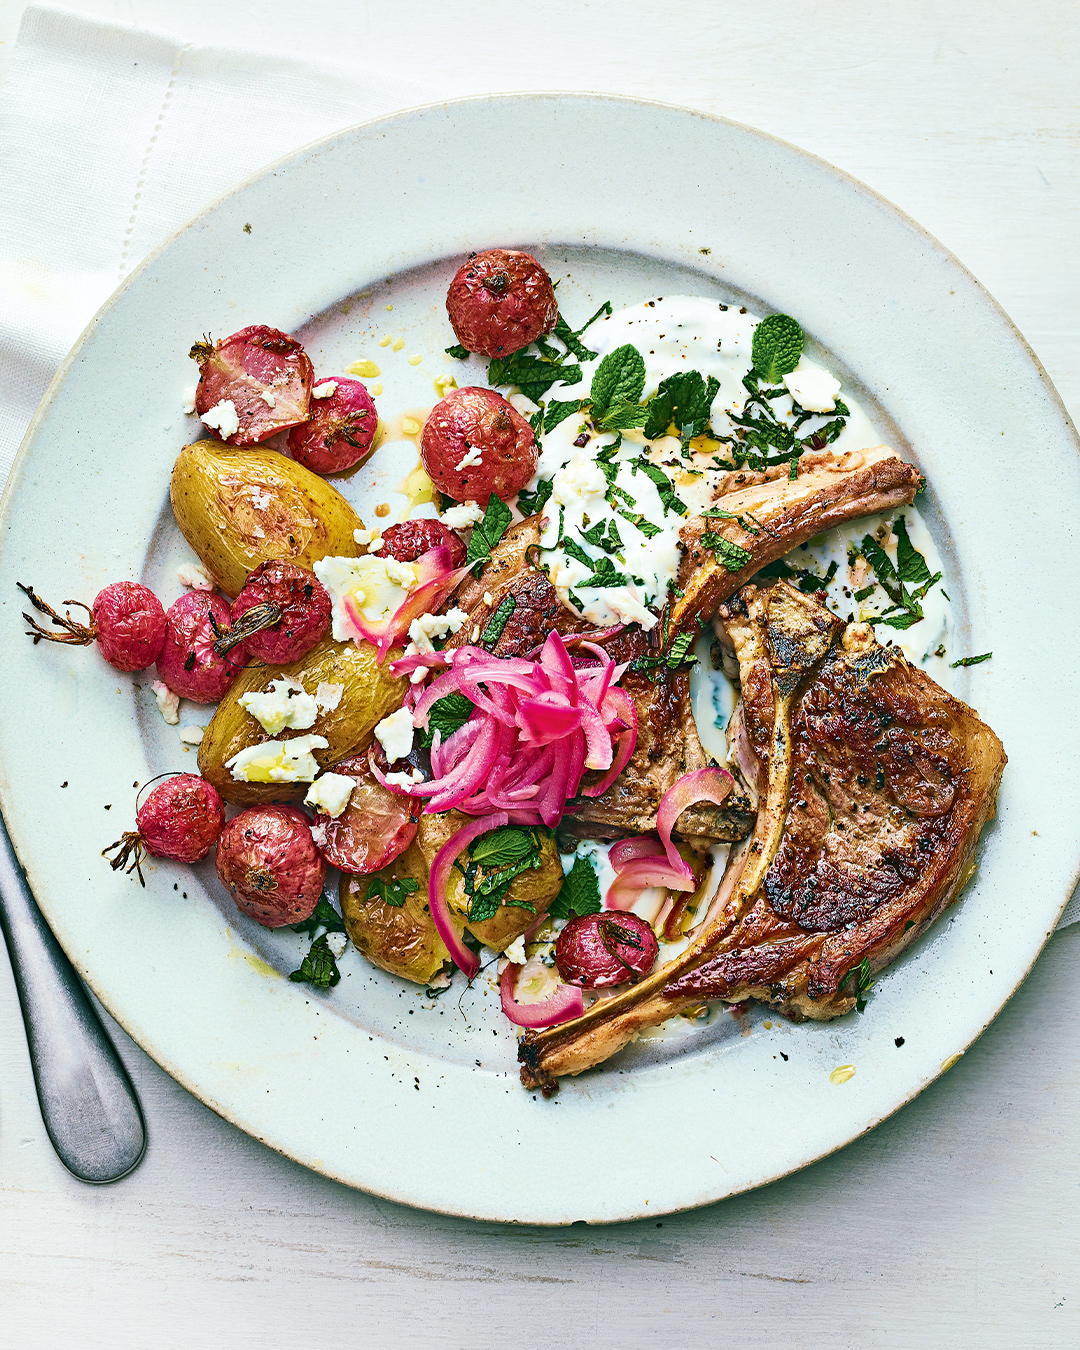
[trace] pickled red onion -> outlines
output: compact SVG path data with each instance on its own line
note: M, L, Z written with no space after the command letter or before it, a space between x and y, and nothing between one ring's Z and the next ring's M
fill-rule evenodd
M500 991L502 1010L512 1023L529 1028L541 1028L555 1025L581 1015L584 1010L583 994L579 987L561 983L547 998L531 1004L519 1004L514 996L518 974L524 967L508 962L500 977Z
M439 545L423 554L411 564L418 578L397 609L379 623L367 618L353 593L345 593L341 598L341 604L357 635L377 645L379 664L383 661L391 647L406 640L412 620L437 608L456 587L468 571L467 567L453 568L451 564L451 549L445 545Z
M645 835L617 842L609 852L609 858L616 871L616 877L605 895L605 908L629 910L647 886L665 886L674 891L692 892L696 884L693 870L681 855L672 840L672 832L683 810L701 800L721 804L735 785L732 775L717 767L708 767L683 776L662 798L657 815L658 842Z
M469 980L473 979L480 969L479 960L459 936L452 920L447 899L447 882L455 859L472 840L482 834L508 824L506 812L498 812L489 816L473 820L452 835L434 857L429 874L428 891L429 910L436 927L454 962L466 975Z
M469 720L444 742L437 731L433 739L431 759L433 779L406 788L388 783L376 764L374 774L394 791L428 799L428 813L455 808L475 816L504 810L513 823L556 826L569 799L579 794L585 769L607 771L600 783L582 795L596 796L628 762L637 740L637 719L631 699L615 685L625 670L597 647L598 661L572 660L559 633L550 633L537 660L498 657L470 644L439 655L448 669L432 681L413 707L414 726L426 728L433 704L452 692L465 695L475 706ZM416 657L396 660L391 668L395 675L417 667Z

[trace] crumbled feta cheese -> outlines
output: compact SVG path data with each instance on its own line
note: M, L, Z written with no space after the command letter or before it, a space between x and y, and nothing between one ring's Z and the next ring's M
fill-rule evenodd
M285 728L303 730L314 725L318 712L316 699L307 693L302 685L290 679L277 679L272 681L268 690L261 692L251 692L241 695L238 701L240 706L254 717L268 733L275 735Z
M423 775L415 769L408 772L395 772L384 774L387 782L407 790L416 783L423 781Z
M234 403L230 400L222 400L207 412L202 415L202 421L207 427L218 430L225 441L240 430L240 424L238 414Z
M524 941L524 935L519 935L505 950L504 954L508 960L514 964L523 966L527 960Z
M179 738L183 743L195 746L201 745L206 730L205 726L189 725L182 728L179 733Z
M442 971L430 980L427 987L430 989L445 989L451 987L452 979L450 973L446 971Z
M602 499L607 491L607 480L601 467L596 461L578 452L566 465L556 471L553 477L552 500L558 505L573 506L584 500L595 498Z
M528 418L539 411L539 405L522 393L516 393L509 396L507 400L523 417Z
M364 528L354 530L353 535L354 541L361 545L367 545L375 536L375 532Z
M356 780L346 775L331 772L320 775L312 785L304 799L305 804L320 812L333 818L340 816L345 809L356 786Z
M172 725L179 725L179 696L168 688L162 681L154 681L151 685L160 713L167 724Z
M372 629L377 630L404 602L408 592L417 582L417 572L413 565L400 562L393 558L368 554L357 558L329 557L315 562L312 569L329 593L333 603L332 637L338 642L368 636ZM347 596L353 602L367 631L361 631L345 604Z
M326 933L326 946L330 951L335 960L339 960L343 955L348 946L348 936L344 933L336 932Z
M411 672L410 677L410 683L417 686L425 681L429 673L427 668L421 666Z
M345 687L343 683L324 682L319 683L314 697L317 709L321 713L333 711L339 706Z
M482 463L482 449L478 446L472 446L455 468L459 473L465 469Z
M459 530L470 527L483 519L484 511L476 501L468 501L461 505L453 506L444 511L439 518L448 528Z
M493 604L493 595L488 591L486 591L483 596L483 603L489 607Z
M194 414L196 409L197 385L192 385L185 388L183 396L183 412L188 415Z
M381 720L375 727L374 734L379 741L390 763L407 756L412 750L414 731L413 715L409 709L402 707L388 717Z
M259 395L269 409L273 409L276 405L276 395L271 389L259 390Z
M329 380L319 384L312 389L312 397L316 399L325 399L331 397L336 391L338 386L337 381Z
M214 591L214 583L206 568L199 562L192 561L182 564L177 570L177 580L184 586L194 590L209 592Z
M384 540L380 537L372 540L367 547L367 553L372 554L379 552L383 548Z
M245 748L226 762L234 780L265 783L280 782L312 782L319 774L319 766L311 752L318 748L328 748L328 741L322 736L310 734L285 741L271 740Z
M409 628L410 643L404 655L423 654L430 654L435 651L434 641L458 632L467 621L468 615L459 608L454 607L445 616L425 613L412 621Z
M832 412L835 408L836 397L841 387L841 383L825 370L818 368L803 368L801 363L797 369L784 377L784 383L794 400L806 411L820 413Z

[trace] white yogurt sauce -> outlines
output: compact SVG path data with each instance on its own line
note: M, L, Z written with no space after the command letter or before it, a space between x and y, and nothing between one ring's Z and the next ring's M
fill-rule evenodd
M593 434L575 414L540 438L539 470L530 487L545 479L553 482L540 558L563 602L600 627L627 621L653 628L680 565L679 533L686 517L664 506L660 489L641 469L642 458L663 469L689 516L709 506L717 478L725 471L714 460L729 456L725 446L694 441L688 458L673 434L647 443L641 431L623 431L621 445L611 456L616 494L612 494L597 456L619 438L612 432ZM711 427L722 437L735 431L729 415L742 413L748 393L741 382L751 368L752 339L759 317L702 297L669 296L643 302L595 323L582 337L598 358L583 364L581 383L554 387L546 397L563 401L588 396L593 373L605 355L629 342L643 355L646 371L643 400L655 393L661 381L678 372L695 370L720 382L711 410ZM845 618L871 620L892 606L879 585L861 601L853 596L874 581L857 561L855 573L848 568L849 546L872 534L895 564L897 540L888 528L897 515L904 515L912 544L924 557L932 574L945 570L916 507L856 520L795 549L785 561L823 577L834 559L838 567L827 589L831 606ZM878 625L878 640L893 643L947 689L951 683L948 661L950 610L946 577L921 600L925 617L905 631ZM731 683L708 661L711 637L707 629L697 647L698 662L691 676L694 715L705 750L722 763L726 758L725 728L735 702ZM849 410L845 427L829 448L836 453L879 446L884 439L846 388L837 393ZM804 355L788 380L795 389L816 389L824 407L837 384L831 373ZM567 536L591 560L607 559L626 584L610 587L588 586L591 569L559 544ZM601 522L614 522L621 547L611 544L604 526L606 548L583 537ZM827 411L804 422L798 434L807 437L837 415ZM786 394L771 402L780 420L793 417L792 399ZM640 514L648 524L643 531L627 517Z

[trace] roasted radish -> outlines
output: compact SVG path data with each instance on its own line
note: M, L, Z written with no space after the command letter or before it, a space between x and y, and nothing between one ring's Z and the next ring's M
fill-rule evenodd
M191 347L190 356L199 364L201 373L196 393L195 407L204 424L230 445L243 446L255 444L308 419L313 374L312 365L301 344L287 334L265 325L250 326L216 344L205 338Z
M549 275L530 254L518 250L492 249L474 255L458 270L447 292L446 308L458 340L467 350L493 358L508 356L553 330L558 319L558 306Z
M105 587L96 597L91 608L72 600L64 601L65 606L74 606L88 611L89 623L84 624L72 619L69 611L62 617L36 594L32 587L17 583L35 609L49 618L61 631L50 631L40 625L27 613L22 616L31 626L30 635L36 645L41 639L75 645L88 645L96 641L103 656L110 665L121 671L143 670L153 664L162 650L166 632L166 615L161 603L149 589L135 582L116 582Z
M300 659L328 634L331 621L331 598L313 572L287 561L273 560L259 565L251 574L232 606L230 631L215 642L215 649L220 656L244 643L250 659L268 664L284 664Z
M315 847L306 817L299 810L285 806L256 806L242 811L227 824L219 839L216 858L217 871L241 911L264 926L273 928L301 922L312 913L322 892L326 863Z
M612 910L571 919L560 933L555 946L555 963L564 983L592 989L636 981L651 970L657 958L659 947L651 926L634 913Z
M333 772L350 778L356 783L346 806L336 817L317 812L312 832L316 845L329 863L348 873L365 874L383 868L402 853L416 835L419 807L408 799L392 792L376 781L368 765L366 752L335 766Z
M214 646L229 627L230 611L228 603L221 596L194 591L180 596L170 608L166 616L165 640L157 660L157 670L163 682L176 694L200 703L214 703L220 700L242 670L246 659L246 651L242 642L220 656Z
M471 501L486 502L492 493L505 501L518 493L535 473L539 459L533 430L518 411L496 391L475 386L455 390L434 407L421 432L421 457L426 471L438 489L458 502Z
M225 822L224 803L215 788L197 775L178 774L168 778L151 791L136 813L136 831L125 832L120 839L103 851L103 857L118 849L118 853L109 860L114 871L127 864L127 872L136 871L141 884L145 885L141 867L144 852L181 862L193 863L205 857L219 837Z
M359 465L370 453L376 433L378 421L375 405L365 385L358 380L336 377L314 387L309 419L291 429L288 440L289 452L295 460L314 472L322 474L341 472Z

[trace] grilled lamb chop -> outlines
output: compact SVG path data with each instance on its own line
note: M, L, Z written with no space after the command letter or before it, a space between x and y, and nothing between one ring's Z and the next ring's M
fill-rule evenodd
M683 528L680 535L686 551L678 577L683 594L672 605L670 629L672 634L711 618L718 605L762 568L818 534L853 519L911 503L922 481L918 471L885 446L835 455L830 451L804 453L797 463L797 478L791 479L786 464L757 473L745 470L725 474L714 495L713 506L729 514L719 518L692 518ZM705 534L717 535L750 555L744 565L732 571L702 539Z
M562 1074L575 1074L608 1058L642 1030L706 999L758 999L796 1020L833 1018L854 1006L861 962L871 974L883 968L953 902L974 869L974 851L983 826L992 816L1005 757L999 738L967 706L944 691L895 649L878 645L868 624L844 624L816 597L781 582L762 587L748 585L719 611L739 661L745 734L743 763L756 758L761 806L753 839L730 863L719 896L687 950L635 986L594 1005L575 1021L526 1035L519 1047L522 1082L550 1093Z
M727 474L716 495L732 519L690 519L681 532L687 552L679 577L685 596L674 603L670 634L709 615L754 572L819 533L852 518L911 502L922 479L916 470L885 447L835 455L830 451L805 453L798 462L794 481L787 465L757 473L743 471ZM621 680L638 710L639 738L633 758L613 785L598 799L580 799L569 806L563 828L582 837L614 838L654 831L659 801L681 776L708 763L692 717L687 674L661 668L649 674L630 671ZM532 517L509 529L478 578L467 578L451 602L467 611L471 619L447 645L479 641L491 617L509 595L515 600L514 610L491 650L501 656L524 655L541 644L553 628L564 635L597 633L593 627L565 607L543 572L529 563L540 543L539 517ZM753 826L752 802L739 792L721 806L702 804L689 808L676 828L676 837L700 846L743 838ZM659 654L658 628L647 634L635 625L603 644L614 659L621 662ZM700 541L710 529L749 551L751 561L733 574Z

